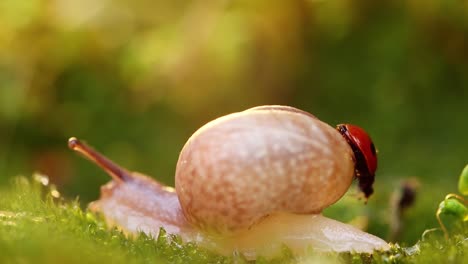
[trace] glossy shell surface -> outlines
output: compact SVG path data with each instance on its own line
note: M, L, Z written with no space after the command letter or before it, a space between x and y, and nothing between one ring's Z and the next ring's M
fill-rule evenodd
M185 216L190 223L201 228L217 231L233 231L248 228L267 216L276 212L288 212L300 214L318 213L342 197L352 182L354 175L353 153L346 141L334 128L303 111L291 107L273 106L263 106L232 114L219 118L205 125L192 135L180 153L175 176L176 191Z

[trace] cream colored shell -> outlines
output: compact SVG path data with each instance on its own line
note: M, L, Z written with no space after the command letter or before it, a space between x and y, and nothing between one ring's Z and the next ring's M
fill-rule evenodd
M279 106L263 106L232 114L219 118L205 125L192 135L182 150L178 161L175 179L176 190L184 215L190 223L201 228L221 232L234 231L248 228L263 218L275 212L288 212L301 214L316 213L335 202L344 195L351 183L354 175L354 164L351 149L344 138L333 128L309 114L295 108Z

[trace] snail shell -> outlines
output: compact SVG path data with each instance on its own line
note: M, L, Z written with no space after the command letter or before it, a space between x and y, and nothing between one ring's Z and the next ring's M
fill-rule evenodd
M262 106L221 117L205 125L192 135L182 150L177 165L175 180L176 190L184 214L188 222L203 229L224 232L234 231L248 228L267 216L277 212L287 212L299 214L319 213L325 208L334 203L345 194L354 177L354 169L353 152L341 135L332 127L308 113L295 108L283 106Z

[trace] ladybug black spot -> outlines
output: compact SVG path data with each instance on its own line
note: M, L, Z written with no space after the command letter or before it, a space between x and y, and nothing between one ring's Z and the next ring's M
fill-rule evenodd
M372 142L370 147L371 149L372 154L375 156L376 156L376 150L373 142Z

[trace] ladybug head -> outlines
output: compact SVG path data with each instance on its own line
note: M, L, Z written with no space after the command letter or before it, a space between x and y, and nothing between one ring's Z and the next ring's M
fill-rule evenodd
M349 124L339 124L336 128L346 140L350 146L354 154L355 168L355 175L359 182L359 187L367 199L373 192L373 185L375 177L375 172L377 168L377 155L375 147L369 135L361 128L357 126Z

